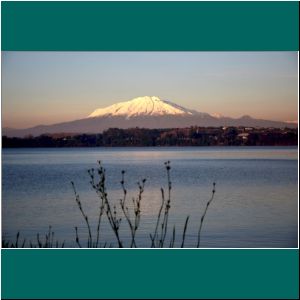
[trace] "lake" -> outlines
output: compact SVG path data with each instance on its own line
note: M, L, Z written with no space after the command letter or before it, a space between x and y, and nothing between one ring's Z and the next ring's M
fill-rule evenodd
M150 247L149 234L154 232L155 224L161 201L161 186L167 191L167 179L164 161L171 161L171 178L172 184L170 213L167 240L167 245L171 237L174 224L176 235L175 246L180 247L185 220L188 215L189 219L186 235L185 247L195 247L201 216L212 193L213 182L216 182L216 193L204 219L201 237L201 247L218 248L265 248L298 247L298 147L169 147L157 148L116 148L6 149L2 149L2 231L6 239L15 240L16 233L20 231L20 237L36 242L36 234L45 235L50 224L55 232L55 238L61 242L65 240L65 247L76 247L74 226L77 226L82 243L86 242L87 232L84 221L76 204L74 194L70 182L74 181L82 202L83 208L88 216L95 234L99 207L99 201L89 182L88 168L97 168L97 160L101 160L106 170L108 198L117 205L117 212L122 216L121 229L121 238L125 245L129 245L130 235L128 228L118 204L123 195L120 183L122 170L125 170L125 185L128 190L128 204L138 193L137 181L146 178L145 189L141 205L141 223L136 235L137 247ZM112 231L106 220L100 232L102 246L105 241L113 247L117 245Z

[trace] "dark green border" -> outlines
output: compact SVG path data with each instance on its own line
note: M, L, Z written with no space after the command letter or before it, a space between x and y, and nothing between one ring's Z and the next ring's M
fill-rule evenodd
M79 51L96 51L100 50L121 51L168 51L266 51L299 51L298 27L299 21L299 2L151 2L25 2L1 2L2 20L2 50L17 50L36 51L40 50ZM286 298L295 299L299 297L298 272L299 250L202 250L2 250L2 298L178 298Z
M293 2L157 2L7 2L3 1L2 6L2 50L22 50L29 51L33 50L66 51L147 51L262 51L269 50L298 51L299 47L299 2Z
M2 298L72 298L76 299L109 298L136 298L193 299L201 298L220 299L253 298L286 299L297 299L299 294L298 285L298 250L153 250L17 250L2 250Z

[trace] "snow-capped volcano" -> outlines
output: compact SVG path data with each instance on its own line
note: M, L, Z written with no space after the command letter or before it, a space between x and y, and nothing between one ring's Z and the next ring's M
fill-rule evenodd
M110 128L133 128L137 127L144 128L181 128L193 126L208 127L233 126L260 127L274 127L278 128L291 127L297 127L298 123L291 123L258 119L245 115L239 118L235 118L225 117L221 115L204 113L188 109L181 106L154 96L146 96L133 99L129 101L117 103L107 107L97 109L87 117L82 119L49 125L41 125L24 129L2 128L2 134L12 137L23 137L27 135L31 135L35 136L43 134L64 133L74 133L78 134L85 133L100 133Z
M187 109L183 107L168 101L160 99L159 97L153 96L145 96L143 97L138 97L126 102L120 102L104 108L99 108L92 113L87 117L119 116L124 116L128 119L132 117L143 116L153 116L176 115L193 115L198 113L192 110Z

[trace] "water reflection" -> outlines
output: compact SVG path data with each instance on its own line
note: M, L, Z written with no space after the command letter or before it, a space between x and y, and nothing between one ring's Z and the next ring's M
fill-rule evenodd
M53 226L57 237L68 242L67 246L74 246L74 226L78 226L83 235L86 231L82 218L76 206L70 183L74 181L82 200L86 212L95 228L97 220L99 201L89 184L88 168L95 167L98 159L102 160L107 170L107 184L110 200L117 203L122 196L120 182L122 169L126 169L126 185L129 199L137 195L137 181L147 177L146 186L142 203L142 214L141 227L137 234L139 246L148 247L150 242L149 233L153 231L154 223L161 201L160 187L166 187L167 181L163 161L172 160L172 199L170 217L170 224L176 224L178 237L182 234L185 218L190 216L186 242L186 247L194 247L201 214L210 196L213 182L217 182L217 193L206 217L203 229L203 247L297 247L297 162L297 147L284 147L225 148L169 148L73 149L3 149L3 181L2 185L3 231L7 236L14 236L19 229L26 238L34 238L37 232L46 232L49 224ZM103 224L103 240L114 241L110 226ZM125 222L122 226L122 238L126 241L129 237Z

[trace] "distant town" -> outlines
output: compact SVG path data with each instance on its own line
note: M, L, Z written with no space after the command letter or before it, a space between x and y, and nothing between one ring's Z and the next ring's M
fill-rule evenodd
M282 129L274 128L234 127L198 127L194 126L187 128L159 129L131 128L127 129L110 128L102 133L96 134L70 134L66 133L50 134L44 134L36 137L32 136L27 136L23 138L13 138L2 136L2 144L3 148L38 147L130 147L134 146L138 147L159 146L290 146L298 145L298 129L286 128Z

